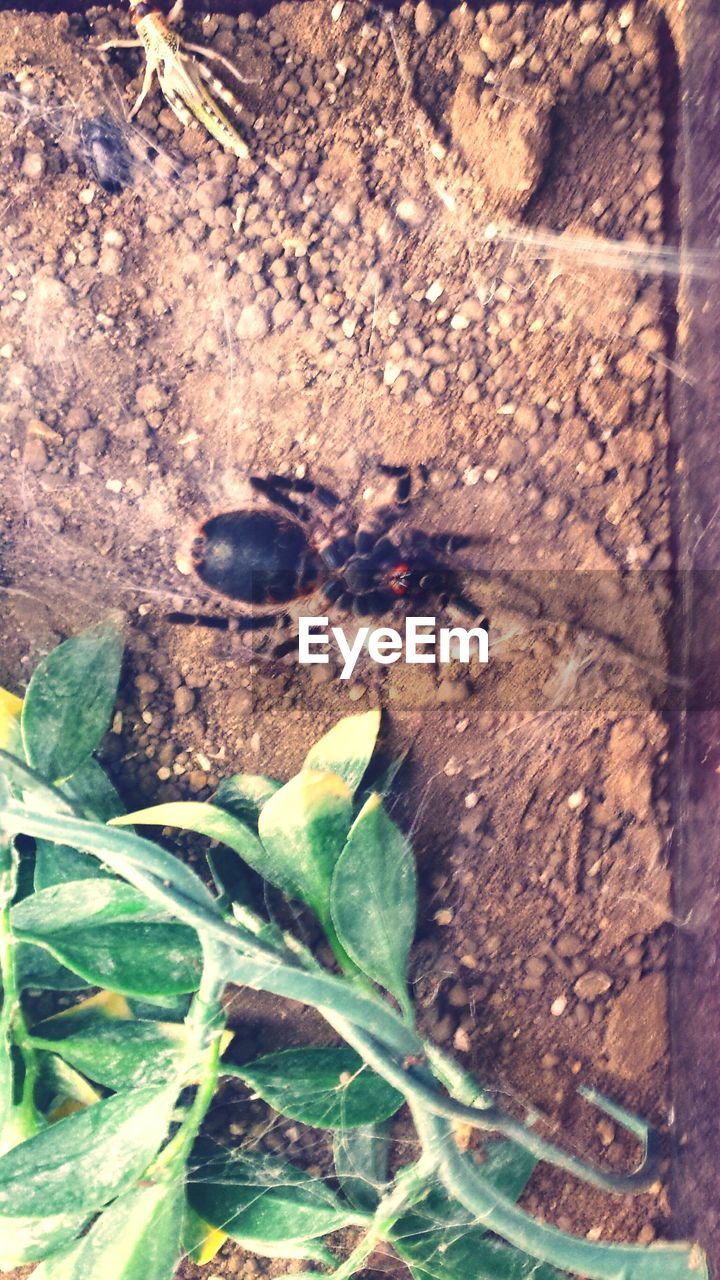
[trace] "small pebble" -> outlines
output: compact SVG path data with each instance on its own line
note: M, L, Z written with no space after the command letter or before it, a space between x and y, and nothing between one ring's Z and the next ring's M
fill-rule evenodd
M565 958L569 958L577 955L583 950L583 943L577 936L571 933L564 933L559 936L555 945L555 950L560 957Z
M615 1140L616 1134L616 1129L614 1124L609 1117L603 1117L596 1123L596 1130L603 1145L607 1147Z
M471 1049L471 1044L469 1036L466 1030L462 1027L458 1027L453 1038L453 1043L454 1047L458 1052L465 1053L469 1053Z
M612 985L612 980L609 975L601 971L591 970L579 977L574 985L574 990L579 999L587 1001L593 1001L609 990Z
M242 308L236 327L236 336L241 340L245 341L260 340L268 335L268 320L262 308L256 304L248 304Z
M174 704L176 712L181 715L189 713L195 707L195 692L185 685L181 685L174 693Z
M22 172L25 177L35 181L43 177L46 167L45 157L41 152L29 151L25 153L22 164Z
M140 692L147 693L151 693L156 692L159 688L160 683L158 678L153 674L149 672L141 672L136 677L134 682L136 687Z
M25 466L31 471L36 472L41 472L47 465L49 460L46 447L42 439L36 436L32 436L27 442L24 449L23 458Z
M414 17L415 28L418 34L422 38L427 38L435 29L437 25L437 18L430 4L425 0L420 0L415 8Z
M123 253L118 249L111 246L103 248L98 263L98 269L101 274L108 276L118 275L121 271L123 262Z
M540 428L540 415L537 409L532 406L524 405L520 405L516 407L514 415L514 422L516 426L529 434L533 434Z
M657 41L655 33L650 25L640 22L632 22L627 28L625 38L630 49L636 58L641 58L655 49Z
M465 986L461 983L455 983L450 989L448 993L448 1003L455 1008L463 1008L467 1006L469 1002L469 995Z
M412 199L405 199L400 201L396 207L396 214L399 220L409 226L418 227L425 221L425 211L422 205Z

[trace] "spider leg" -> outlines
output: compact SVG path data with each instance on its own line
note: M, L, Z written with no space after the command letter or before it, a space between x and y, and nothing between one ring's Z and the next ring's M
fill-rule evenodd
M384 532L377 540L372 549L372 558L376 563L380 563L386 560L392 562L402 558L402 554L400 550L392 540Z
M261 630L273 624L286 615L275 613L259 615L241 615L227 616L208 614L180 612L176 612L165 615L165 620L176 625L188 625L204 627L211 629L227 631L232 630L246 631Z
M352 599L352 610L354 615L358 617L364 617L371 616L376 610L376 592L370 591L354 595Z
M264 478L273 486L285 493L300 493L314 496L325 505L332 509L340 505L340 499L334 491L307 478L299 478L287 477L274 473L270 473Z
M448 597L448 602L475 622L481 627L485 629L489 629L489 620L484 615L484 610L471 599L461 593L453 592Z
M472 535L456 533L452 531L440 531L431 534L416 528L407 530L407 535L410 540L411 545L431 550L437 554L445 556L453 555L456 551L472 545L483 545L487 543L488 539L482 535Z
M298 649L298 637L294 636L281 642L272 648L271 655L271 659L281 658Z
M365 527L360 527L356 530L355 537L355 552L363 556L371 553L378 539L376 531Z
M274 483L275 477L250 476L249 478L252 488L268 497L270 501L296 516L302 521L307 522L312 518L312 514L306 503L299 503L290 498L285 492Z
M412 485L412 476L408 466L394 466L386 464L379 464L378 470L383 474L396 479L395 503L402 506L407 505L410 500Z
M326 583L321 589L323 597L330 603L335 603L342 596L346 589L342 580L335 578Z
M332 570L340 569L351 556L355 548L355 540L348 534L340 534L325 545L318 548L320 556L325 564Z
M359 526L355 534L355 552L361 555L371 554L377 545L384 537L387 532L402 517L402 510L397 507L385 507L374 513L373 523Z

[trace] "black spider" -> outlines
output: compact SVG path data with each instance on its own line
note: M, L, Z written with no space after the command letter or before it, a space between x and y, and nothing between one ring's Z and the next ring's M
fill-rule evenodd
M388 533L410 503L411 476L407 467L382 466L379 470L395 479L394 503L380 508L371 523L351 529L331 517L319 521L306 500L312 498L335 517L341 501L333 491L308 479L287 478L276 474L249 477L252 487L273 505L266 508L250 507L209 517L201 526L191 548L192 567L206 587L247 606L284 605L320 590L326 602L338 611L352 613L358 618L384 615L403 601L419 606L432 603L442 608L452 604L477 623L483 612L459 590L458 573L448 558L477 539L453 533L427 534L411 527L394 540ZM172 623L201 625L217 629L260 630L289 617L283 610L270 613L227 616L184 612L167 615ZM298 642L290 639L274 647L273 657L289 652Z

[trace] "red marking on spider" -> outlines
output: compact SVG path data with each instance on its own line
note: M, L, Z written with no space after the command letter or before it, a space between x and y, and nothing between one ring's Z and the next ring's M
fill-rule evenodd
M393 593L399 597L406 595L408 590L407 577L410 571L410 566L406 563L402 563L392 568L388 575L388 584Z

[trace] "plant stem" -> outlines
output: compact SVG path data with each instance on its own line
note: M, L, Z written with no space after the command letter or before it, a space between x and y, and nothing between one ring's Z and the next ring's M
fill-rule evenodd
M411 1102L413 1118L424 1151L435 1158L435 1167L449 1194L459 1201L483 1224L514 1246L538 1260L572 1273L579 1273L591 1280L708 1280L708 1271L701 1250L682 1244L655 1245L648 1247L635 1245L601 1244L567 1234L532 1218L491 1185L468 1157L457 1150L449 1124Z
M377 1245L387 1239L397 1220L415 1203L427 1193L428 1177L432 1171L427 1162L421 1159L418 1163L403 1171L390 1192L380 1201L369 1229L341 1266L329 1276L326 1280L349 1280L365 1262Z
M185 1022L188 1040L187 1048L179 1073L180 1088L189 1075L200 1079L193 1101L179 1129L154 1162L151 1172L154 1177L160 1170L169 1170L171 1174L178 1168L183 1170L195 1140L215 1094L220 1073L220 1049L225 1020L221 998L226 979L219 976L216 948L211 944L204 947L204 963L200 986Z
M17 887L17 854L11 842L3 842L0 846L0 985L2 989L2 1008L0 1012L0 1053L9 1053L14 1045L19 1050L23 1063L22 1097L19 1104L14 1104L12 1058L8 1075L9 1097L0 1101L5 1115L15 1113L12 1128L22 1140L29 1137L40 1129L40 1120L35 1107L34 1097L37 1078L37 1062L22 1009L16 962L16 945L11 922L11 905Z

